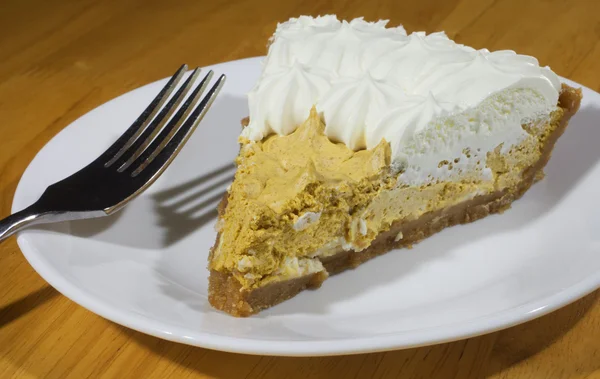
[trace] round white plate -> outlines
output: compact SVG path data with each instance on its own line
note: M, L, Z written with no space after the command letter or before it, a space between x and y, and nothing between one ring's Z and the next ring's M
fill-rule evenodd
M219 98L172 166L149 190L113 217L45 226L19 233L18 243L27 259L42 277L66 296L99 315L130 328L165 339L208 348L243 353L279 355L320 355L364 352L402 348L454 340L497 330L538 317L581 297L600 286L600 150L597 145L600 140L600 94L585 88L582 107L557 145L546 171L548 175L508 211L467 225L449 228L410 249L394 251L326 281L318 291L306 291L286 302L247 319L237 319L212 309L207 300L207 253L214 240L215 207L232 178L241 118L247 116L246 95L259 75L260 57L214 65L215 73L226 73L229 78ZM165 79L138 89L102 105L68 126L42 149L24 173L15 194L13 212L35 201L46 186L76 171L101 153L134 119L164 84Z

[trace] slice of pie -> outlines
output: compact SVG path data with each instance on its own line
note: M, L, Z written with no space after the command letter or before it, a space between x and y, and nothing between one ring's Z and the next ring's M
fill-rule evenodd
M556 141L579 106L582 92L560 83L558 77L548 68L539 66L537 59L507 51L476 50L452 41L443 33L406 33L402 27L386 28L386 21L371 23L359 18L348 22L329 16L315 18L303 16L278 25L271 42L260 79L249 95L250 115L240 137L241 146L235 178L219 209L218 236L209 256L209 299L212 306L235 316L248 316L292 297L304 289L319 287L328 276L356 266L374 257L400 247L408 247L446 227L475 220L506 209L540 178Z

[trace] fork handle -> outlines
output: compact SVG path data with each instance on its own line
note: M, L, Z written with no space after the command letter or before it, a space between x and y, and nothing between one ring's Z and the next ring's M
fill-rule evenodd
M38 223L41 219L44 213L40 213L35 204L30 206L1 220L0 221L0 241L1 241L9 237L18 231L26 227Z

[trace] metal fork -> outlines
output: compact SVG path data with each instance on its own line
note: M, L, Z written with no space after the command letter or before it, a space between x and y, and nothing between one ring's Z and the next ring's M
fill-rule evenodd
M144 111L122 135L102 154L90 164L67 178L49 186L34 204L0 221L0 241L26 227L36 224L100 217L109 215L118 211L152 184L166 169L187 141L213 102L225 81L225 75L221 75L202 100L202 95L213 75L211 70L198 85L193 86L201 71L197 67L171 97L187 70L187 65L182 65Z

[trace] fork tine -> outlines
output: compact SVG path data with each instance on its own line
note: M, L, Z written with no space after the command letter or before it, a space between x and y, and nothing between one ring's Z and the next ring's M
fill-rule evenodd
M221 75L198 106L194 109L189 117L183 125L169 141L165 146L155 150L132 171L130 176L135 177L142 173L141 177L144 182L158 177L176 156L187 141L214 101L225 81L226 75Z
M195 82L200 73L200 68L196 68L164 107L160 111L150 124L120 158L114 163L120 173L123 171L141 155L144 150L153 140L180 105Z
M185 63L176 72L143 112L121 136L98 158L103 161L106 168L110 166L121 156L143 131L163 105L180 81L183 75L187 71L188 67Z
M130 172L135 170L139 167L148 163L160 152L169 141L174 134L186 121L189 115L194 109L200 100L201 96L212 77L213 73L211 69L207 74L187 98L185 102L160 133L142 153L131 166L130 164L131 169L127 168Z

